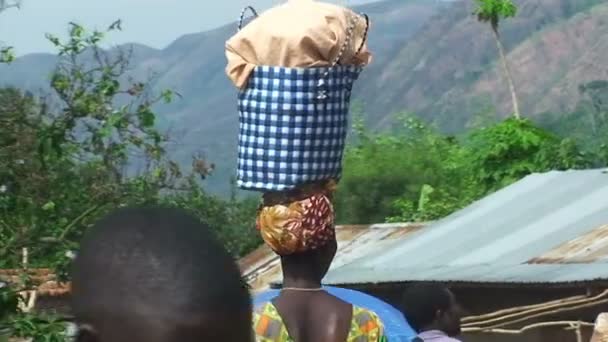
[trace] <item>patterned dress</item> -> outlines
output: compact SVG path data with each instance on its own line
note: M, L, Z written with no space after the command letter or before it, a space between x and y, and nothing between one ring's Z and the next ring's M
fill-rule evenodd
M293 342L294 340L289 335L286 327L275 306L270 302L257 309L254 314L253 327L256 337L256 342ZM387 342L387 338L384 334L384 328L382 322L376 314L366 309L355 306L353 306L353 316L350 331L346 342Z

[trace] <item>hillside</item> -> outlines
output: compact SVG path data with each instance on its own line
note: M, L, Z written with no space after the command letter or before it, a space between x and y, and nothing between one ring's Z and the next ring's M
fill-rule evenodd
M434 121L445 130L458 131L464 128L471 115L481 103L488 102L497 107L498 114L505 115L509 113L509 97L503 84L496 46L488 26L476 22L468 2L454 5L450 9L432 18L393 58L391 63L384 66L383 73L378 76L375 91L366 96L366 110L384 126L389 124L387 113L406 109L423 115L426 119ZM578 60L591 49L598 49L608 36L601 34L607 30L604 24L608 17L603 9L606 5L605 1L561 0L520 0L518 17L503 24L500 28L515 82L519 90L523 113L533 115L546 110L570 110L579 98L577 94L559 92L560 82L566 73L570 75L569 81L575 89L590 76L568 62ZM606 64L596 63L592 75L606 75ZM585 25L583 36L580 25Z
M471 15L470 1L445 2L425 0L389 0L357 7L358 11L368 12L373 22L369 44L375 55L373 64L369 66L356 86L355 98L362 101L370 125L376 129L390 126L393 113L406 110L416 112L449 132L462 130L481 103L492 103L502 116L509 112L509 98L503 85L494 42L487 26L477 23ZM522 102L522 112L528 115L549 111L568 111L579 101L578 84L597 79L608 79L608 66L601 62L608 53L608 4L600 0L519 0L520 14L516 19L506 22L501 30ZM156 89L172 88L184 97L173 104L158 108L163 126L171 129L179 144L179 149L173 151L176 158L188 166L192 153L201 153L218 166L216 174L209 179L209 189L224 193L228 190L228 178L234 169L237 122L235 99L236 92L224 74L225 61L223 47L225 40L234 33L236 27L232 24L212 31L182 36L163 50L158 50L140 45L133 45L133 74L141 78L154 73ZM37 54L22 57L10 66L0 66L0 84L14 85L32 90L43 89L55 60L53 55Z
M580 84L590 82L599 79L608 79L608 67L604 61L608 52L608 3L593 7L590 11L579 13L568 20L560 23L527 40L511 53L508 58L517 66L517 76L522 87L521 91L527 95L524 105L527 110L534 113L546 111L565 111L572 110L580 98L578 88ZM480 80L472 90L476 93L481 93L495 87L496 79L496 70L492 70L486 79ZM499 95L494 99L499 103L505 103L505 93ZM534 75L530 70L544 70L539 77Z

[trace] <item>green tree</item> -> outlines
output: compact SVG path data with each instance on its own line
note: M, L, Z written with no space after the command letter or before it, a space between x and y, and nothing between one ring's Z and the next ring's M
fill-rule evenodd
M16 267L20 260L20 252L23 247L29 248L32 266L66 262L65 250L77 248L76 243L84 230L94 219L108 210L132 203L154 203L160 197L161 191L180 190L182 186L189 186L176 164L167 158L164 147L167 138L155 128L155 115L152 109L155 103L172 100L170 91L155 95L145 82L130 80L127 76L129 53L121 50L105 51L98 46L106 32L89 32L79 25L71 24L68 39L64 41L52 36L48 38L59 50L60 61L51 78L51 87L54 93L50 100L42 101L13 89L0 90L1 125L0 130L0 244L0 265ZM118 22L109 27L108 32L120 29ZM133 164L138 165L140 172L133 172Z
M234 198L228 201L223 200L208 194L191 179L191 185L190 190L176 193L163 197L160 201L163 205L181 208L187 210L209 226L216 234L228 250L235 256L243 256L251 251L260 245L261 240L255 228L256 211L259 204L259 200L253 197L242 200L238 200Z
M255 200L221 200L207 194L196 181L207 168L183 174L178 165L170 159L165 149L169 137L156 129L155 104L173 100L170 91L154 93L146 81L132 80L128 74L130 51L117 49L106 51L98 46L106 34L120 29L120 21L111 25L106 32L88 31L76 24L70 24L68 37L65 41L49 34L48 39L58 48L59 62L51 77L52 96L41 99L12 88L0 89L0 267L18 267L22 248L28 247L31 266L55 266L62 271L67 261L65 251L76 249L80 236L95 219L112 209L132 204L162 204L175 205L188 209L211 226L236 255L247 253L258 244L252 222L255 215Z
M26 339L33 342L65 342L69 340L66 335L66 321L55 315L25 314L12 317L10 324L12 336L19 338Z
M505 77L507 81L512 101L513 110L513 114L516 118L520 118L519 103L515 87L499 32L499 24L501 20L514 17L517 12L517 6L510 0L475 0L477 6L474 12L480 22L489 23L491 28L492 33L497 46Z
M518 180L531 173L558 170L582 168L589 166L591 162L586 154L581 151L573 140L561 138L535 125L529 120L511 118L492 126L474 131L468 136L467 147L470 155L468 159L474 172L475 180L483 190L483 194L493 192Z
M13 61L15 57L11 46L4 46L0 43L0 63L7 63ZM19 8L22 2L18 0L16 1L0 0L0 13L1 13L8 9L13 8Z
M603 159L594 154L583 152L578 141L569 138L565 139L533 124L530 120L512 118L493 124L486 123L459 137L451 137L440 133L413 118L404 119L401 126L390 133L370 134L359 124L355 125L357 134L356 143L347 148L344 165L344 174L336 196L336 210L339 223L346 224L376 223L385 221L394 222L428 221L441 218L532 173L559 170L583 168L595 165Z
M123 197L125 187L137 185L123 171L132 153L143 152L154 173L146 173L146 186L152 189L166 184L175 173L163 158L162 149L163 137L153 128L154 116L150 108L158 99L150 99L144 84L133 84L124 89L119 81L126 67L127 59L121 54L113 56L105 55L97 45L104 33L99 32L87 32L80 26L71 24L70 37L65 43L54 37L48 37L60 50L61 61L52 76L51 87L55 92L57 103L39 102L12 89L7 89L0 93L4 110L10 112L3 116L1 158L5 191L0 198L2 230L0 234L3 242L0 257L5 264L15 264L22 246L32 248L33 263L41 262L58 248L47 244L51 241L58 245L74 240L88 220L110 205L119 205ZM93 67L82 62L89 57L84 54L91 54L97 62ZM115 104L120 95L124 105L117 108Z
M426 186L441 188L448 182L456 184L462 181L467 173L460 167L467 164L458 162L463 155L462 149L454 138L440 134L412 116L402 116L392 134L372 134L365 130L361 124L356 124L354 143L348 147L345 153L343 177L339 185L335 201L338 223L359 224L383 222L387 217L399 217L405 207L414 207L418 202L422 189ZM396 200L401 200L400 205L395 205Z
M608 120L608 80L597 80L579 85L578 89L580 94L587 97L591 105L590 116L592 134L596 136L600 135L604 136L606 132L604 130Z
M174 206L186 209L208 224L236 257L246 254L260 243L253 225L258 202L254 199L224 201L206 193L198 182L202 174L193 173L183 174L180 169L169 157L165 149L169 137L156 128L155 104L170 101L173 93L166 91L156 93L151 90L148 82L131 79L128 74L130 55L128 50L113 49L106 52L98 46L107 33L121 29L118 21L105 31L88 31L76 24L70 24L68 37L65 41L49 34L48 39L58 48L59 62L51 77L52 95L42 99L14 88L0 89L0 268L17 268L21 266L21 251L28 249L28 267L53 267L62 281L67 275L65 271L70 260L66 252L78 249L78 242L85 231L98 217L116 208L139 204ZM15 312L16 293L34 286L24 271L22 282L0 290L0 316L4 316L0 328L8 327L14 336L30 338L34 341L65 341L65 325L55 317L46 317ZM207 175L209 170L205 167L200 171Z

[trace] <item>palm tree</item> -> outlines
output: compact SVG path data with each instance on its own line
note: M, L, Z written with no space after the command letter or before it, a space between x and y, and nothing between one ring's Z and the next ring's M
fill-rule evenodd
M513 114L518 120L520 117L519 104L513 80L508 65L498 29L499 23L501 19L511 18L515 16L517 12L517 6L510 0L475 0L477 4L477 7L474 13L479 21L485 23L489 23L497 46L511 95L513 110Z

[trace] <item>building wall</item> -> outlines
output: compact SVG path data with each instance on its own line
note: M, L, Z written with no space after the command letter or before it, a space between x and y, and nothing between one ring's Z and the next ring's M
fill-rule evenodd
M537 329L520 334L513 335L499 334L465 334L462 338L463 342L486 342L490 341L495 342L577 342L576 336L574 332L565 330L558 328L544 328L540 329ZM583 330L583 341L587 342L591 338L592 330L593 329L587 328Z
M58 296L43 296L37 298L35 310L39 312L54 314L60 315L66 317L71 316L70 303L70 299L69 295L62 295Z

